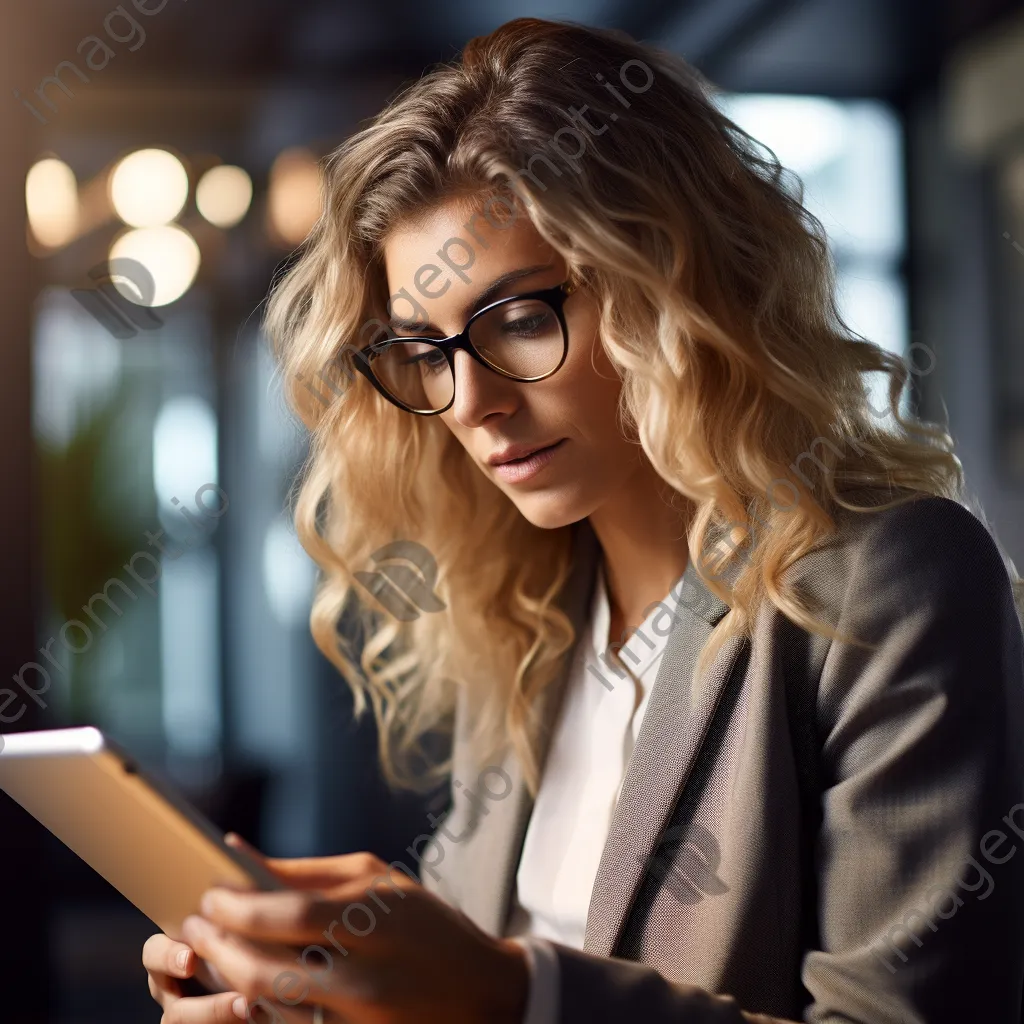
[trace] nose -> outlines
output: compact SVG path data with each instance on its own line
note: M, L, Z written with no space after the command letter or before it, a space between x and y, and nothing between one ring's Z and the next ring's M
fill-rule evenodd
M455 356L455 393L451 413L459 424L466 427L476 427L494 414L509 415L515 411L519 401L518 388L522 386L492 370L463 351L456 351Z

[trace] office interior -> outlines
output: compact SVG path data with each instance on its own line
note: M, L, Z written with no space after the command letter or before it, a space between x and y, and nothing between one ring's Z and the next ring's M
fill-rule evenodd
M925 368L913 376L912 406L923 417L949 423L970 485L1018 569L1024 568L1024 4L999 0L450 0L440 5L384 0L139 0L139 8L106 0L9 0L0 16L2 95L0 342L0 560L4 579L0 669L30 681L15 729L97 724L181 788L220 828L237 830L268 853L285 857L368 849L390 861L424 828L430 795L393 793L379 775L372 721L354 721L348 689L309 638L308 616L317 570L294 537L288 495L305 456L306 435L286 406L260 321L269 282L317 217L317 163L403 84L512 17L531 15L615 27L683 55L710 78L733 119L770 147L804 184L806 202L828 229L844 312L854 329ZM5 795L0 794L0 863L4 888L0 951L0 1021L22 1024L157 1024L141 964L142 942L154 929L141 914ZM87 645L81 632L39 653L114 576L133 590ZM151 267L152 304L128 305L111 296L102 268L118 257ZM125 573L126 562L148 574L157 535L176 552L149 589ZM37 88L64 61L83 62L99 42L112 53L80 76L65 66L59 87Z

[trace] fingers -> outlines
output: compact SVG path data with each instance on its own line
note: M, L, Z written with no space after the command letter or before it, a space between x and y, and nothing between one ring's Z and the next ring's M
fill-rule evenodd
M316 1024L317 1019L314 1015L314 1010L308 1005L300 1005L293 1007L288 1007L274 1000L261 998L250 1003L243 999L235 1009L235 1022L240 1019L256 1024L261 1024L265 1021L269 1024ZM324 1024L340 1024L340 1018L323 1009L322 1017L318 1019Z
M258 1007L268 1000L257 997L250 1003L237 991L233 990L197 997L183 997L177 980L205 974L204 964L193 947L176 941L161 933L150 937L144 945L143 963L147 970L150 994L163 1010L162 1024L236 1024L240 1021L262 1020ZM314 1011L304 1006L285 1007L274 1001L271 1017L275 1024L314 1024Z
M236 991L207 996L183 998L171 1001L165 1006L161 1024L237 1024L241 1021L253 1022L266 1020L276 1024L314 1024L314 1011L310 1008L301 1006L290 1008L268 1000L248 1002ZM323 1018L324 1024L333 1019L326 1013ZM271 1010L265 1009L269 1001Z
M339 995L346 982L339 975L333 957L326 967L317 962L315 973L295 958L295 949L282 949L279 954L262 946L258 946L232 933L223 932L203 918L189 917L182 925L198 955L216 964L218 971L232 988L252 1002L273 1000L274 1009L283 1012L277 1005L308 1005L309 1001L318 1002L330 992ZM333 971L335 975L327 985L323 980L323 976ZM254 1015L258 1021L264 1018Z
M144 967L151 973L176 978L192 977L195 967L196 958L193 949L185 944L171 939L163 933L151 936L144 944L142 958Z
M225 844L243 851L249 855L265 863L269 863L269 859L260 851L237 833L229 832L224 835Z
M415 877L392 870L374 857L370 871L362 870L351 878L342 880L337 874L327 889L295 888L274 892L248 892L219 887L206 891L201 902L201 914L220 927L252 938L289 944L301 944L317 938L342 911L342 904L362 901L373 889L389 889L394 898L392 902L404 900L410 892L421 888ZM353 866L367 863L363 855L353 855ZM377 896L370 896L379 904Z
M323 925L316 925L323 912L318 913L319 903L315 896L303 891L290 890L268 893L242 893L219 888L210 890L204 895L201 904L203 917L216 925L253 939L290 944L303 944L320 934Z
M155 975L151 972L147 974L148 986L151 997L158 1005L165 1008L175 1000L180 999L182 995L179 982L162 975Z
M239 1020L245 1020L244 1011L241 1018L235 1013L233 1006L241 997L236 991L213 995L178 999L166 1007L161 1024L239 1024Z
M283 881L295 888L318 888L336 884L359 870L359 864L350 858L372 857L372 855L357 854L314 858L271 858L264 855L236 833L228 832L224 838L226 844L251 856Z
M374 855L366 852L360 852L327 857L266 859L267 866L290 884L298 888L326 887L338 885L369 875L387 871L387 865Z
M144 945L142 960L148 974L148 983L151 996L160 1006L165 1008L181 997L182 993L178 980L190 977L195 969L196 957L194 952L189 946L173 940L161 933L151 936Z
M204 986L208 993L218 993L231 990L231 986L217 972L215 965L208 963L201 958L197 956L194 976L196 980Z
M271 991L269 986L282 969L282 965L291 966L288 960L274 960L262 949L236 935L224 932L203 918L193 916L186 919L183 928L199 955L216 966L219 974L233 990L254 997Z

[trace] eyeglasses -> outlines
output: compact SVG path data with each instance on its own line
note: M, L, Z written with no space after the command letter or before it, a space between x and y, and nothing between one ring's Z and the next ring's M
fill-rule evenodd
M483 365L507 378L524 383L542 380L554 374L565 361L569 338L563 308L566 298L576 290L576 285L568 283L499 300L474 313L461 333L445 339L395 337L368 345L357 353L356 366L383 397L405 411L421 415L434 415L447 411L455 400L455 352L462 349Z

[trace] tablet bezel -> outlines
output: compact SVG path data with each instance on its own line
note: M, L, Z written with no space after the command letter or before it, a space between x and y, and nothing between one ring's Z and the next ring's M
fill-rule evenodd
M86 757L100 762L99 767L111 778L133 777L147 789L162 809L191 829L244 874L254 888L266 891L285 889L281 881L245 850L226 845L221 832L179 792L170 784L143 770L132 755L98 728L88 726L72 728L22 732L0 735L0 789L5 789L2 768L3 764L14 759L49 759L65 757ZM9 793L12 799L35 817L31 808L23 805L17 797ZM58 833L54 832L55 836L85 861ZM116 879L107 878L108 882L124 894ZM134 800L138 798L133 792L130 798ZM145 908L138 907L147 916ZM49 826L37 818L49 830ZM155 921L159 928L164 925Z

